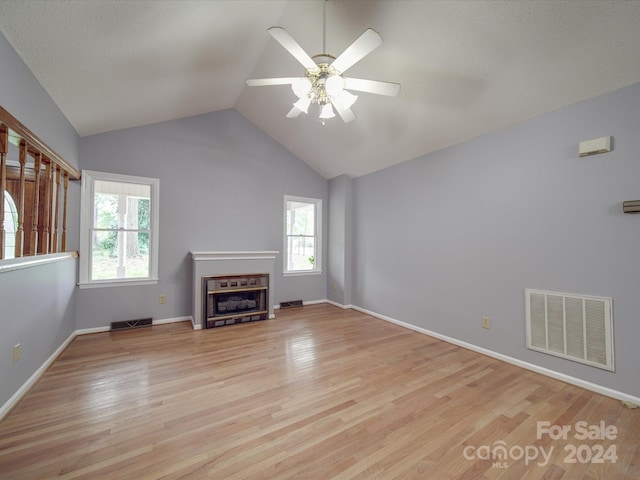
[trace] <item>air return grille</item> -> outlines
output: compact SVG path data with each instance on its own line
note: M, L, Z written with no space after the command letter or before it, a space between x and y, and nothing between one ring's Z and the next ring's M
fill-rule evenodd
M280 302L280 308L283 309L297 307L302 307L303 305L303 301L301 300L292 300L290 301Z
M612 371L614 370L612 302L611 298L585 296L525 289L526 311L527 348L572 360L596 367Z
M128 329L152 326L152 317L146 318L131 320L112 322L111 325L111 331Z

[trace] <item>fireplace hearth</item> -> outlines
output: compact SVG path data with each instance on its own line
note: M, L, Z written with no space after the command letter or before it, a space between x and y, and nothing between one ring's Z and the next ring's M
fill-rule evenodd
M240 323L263 320L267 319L269 315L268 308L268 296L269 274L243 274L241 275L210 275L202 277L203 293L203 327L212 328Z

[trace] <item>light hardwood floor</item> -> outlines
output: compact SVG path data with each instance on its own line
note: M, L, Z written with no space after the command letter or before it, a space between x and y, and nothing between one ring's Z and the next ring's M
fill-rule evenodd
M0 425L0 479L52 478L79 479L478 479L640 479L640 410L626 409L620 402L516 367L351 310L344 311L326 304L278 311L277 319L195 332L187 322L136 330L80 336L76 338ZM577 421L618 429L616 439L576 440ZM538 421L571 428L566 440L555 440L544 434L538 439ZM507 449L507 459L492 458L486 451L502 445ZM552 452L546 464L540 451Z

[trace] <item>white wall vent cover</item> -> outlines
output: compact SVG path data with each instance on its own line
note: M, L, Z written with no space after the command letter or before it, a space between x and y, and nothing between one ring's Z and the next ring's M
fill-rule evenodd
M585 296L525 289L527 348L614 372L612 298Z

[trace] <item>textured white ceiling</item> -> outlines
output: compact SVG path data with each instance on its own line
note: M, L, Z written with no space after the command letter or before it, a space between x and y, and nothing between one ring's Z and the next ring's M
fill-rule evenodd
M349 70L347 76L401 82L401 95L391 98L362 93L353 108L357 120L346 125L337 117L322 127L314 113L294 119L284 118L295 98L288 86L245 87L247 78L303 75L303 69L266 31L269 26L282 25L310 55L322 53L323 1L231 0L210 1L0 0L0 29L81 136L235 107L245 117L328 179L344 173L357 177L478 136L555 109L640 81L640 0L481 1L328 0L327 5L326 52L337 56L369 26L383 35L383 45Z

